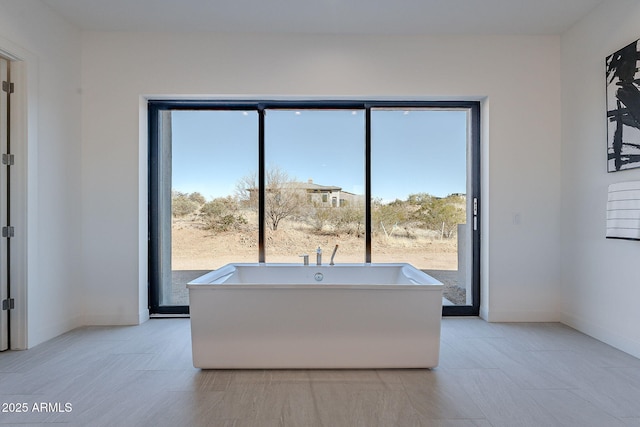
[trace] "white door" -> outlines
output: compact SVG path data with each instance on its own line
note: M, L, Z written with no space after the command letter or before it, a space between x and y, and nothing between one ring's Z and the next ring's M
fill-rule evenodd
M9 345L8 332L9 325L8 308L8 246L9 239L2 237L0 240L0 351L7 350ZM7 154L8 130L8 94L4 89L6 88L0 88L0 153ZM7 226L7 183L8 173L7 166L2 162L0 168L0 227ZM8 61L0 57L0 81L4 82L8 82Z

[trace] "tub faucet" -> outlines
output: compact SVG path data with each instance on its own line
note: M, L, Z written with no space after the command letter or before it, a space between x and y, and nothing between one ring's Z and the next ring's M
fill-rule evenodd
M319 266L323 265L322 264L322 251L319 245L316 251L316 264Z
M307 254L300 254L302 255L298 255L303 258L303 263L305 266L309 265L309 255Z
M338 245L337 243L332 253L330 260L330 265L333 266L334 264L334 258L338 249Z

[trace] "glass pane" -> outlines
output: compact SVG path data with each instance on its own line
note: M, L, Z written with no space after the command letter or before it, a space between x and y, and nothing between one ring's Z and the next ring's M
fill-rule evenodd
M471 238L467 192L468 110L414 109L372 109L372 131L371 178L372 262L408 262L445 283L444 304L463 305L471 304Z
M265 156L266 178L265 246L267 262L304 262L297 256L309 253L311 263L316 263L316 251L319 246L323 252L323 263L329 263L333 249L339 244L335 262L364 262L365 257L364 220L364 166L365 116L363 110L268 110L265 119Z
M258 262L258 233L257 208L247 196L245 178L256 175L258 167L258 117L255 111L211 111L175 110L171 113L171 287L165 285L160 299L163 305L188 305L188 294L185 284L200 275L231 262Z

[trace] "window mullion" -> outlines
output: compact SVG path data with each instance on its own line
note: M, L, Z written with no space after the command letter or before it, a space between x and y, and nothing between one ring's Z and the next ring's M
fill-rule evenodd
M258 106L258 184L258 191L259 195L258 200L258 248L259 252L258 256L258 260L261 264L266 262L265 242L265 212L266 208L265 203L266 190L265 173L265 119L266 112L263 106Z
M365 107L365 263L372 263L371 247L372 249L372 233L371 210L371 106L367 105Z

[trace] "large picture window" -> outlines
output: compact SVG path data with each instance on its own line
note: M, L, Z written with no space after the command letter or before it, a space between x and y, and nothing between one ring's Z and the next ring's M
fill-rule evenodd
M443 314L478 314L479 300L479 102L425 102L315 101L309 102L251 101L153 101L149 102L150 302L152 313L188 313L187 281L232 262L302 263L301 254L314 254L319 247L328 256L338 244L336 263L366 263L407 262L444 282Z

